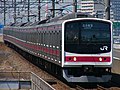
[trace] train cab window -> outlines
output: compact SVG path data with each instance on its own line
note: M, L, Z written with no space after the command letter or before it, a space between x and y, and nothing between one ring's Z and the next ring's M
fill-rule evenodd
M109 22L100 21L94 20L96 21L92 20L82 20L84 21L80 20L82 21L73 21L65 23L65 30L64 34L65 40L64 38L65 42L65 51L74 53L78 53L82 54L82 53L86 54L93 53L93 54L104 53L109 52L111 49L111 27ZM104 46L107 46L108 49L106 50L101 50L100 48Z
M66 35L65 40L65 42L71 44L75 43L78 44L79 42L79 24L77 23L71 23L73 24L69 23L71 24L68 23L66 27L65 37Z

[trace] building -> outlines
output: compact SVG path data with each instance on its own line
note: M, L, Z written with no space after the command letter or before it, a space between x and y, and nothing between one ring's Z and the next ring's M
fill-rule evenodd
M78 8L78 11L86 13L93 15L98 18L104 18L105 16L104 12L105 14L105 5L103 4L103 0L80 0L80 3L77 4L81 6L78 6L81 8Z
M80 8L77 10L84 13L88 13L92 15L94 14L94 1L92 0L80 0L78 4L78 7L80 4Z
M97 1L94 0L94 12L96 17L99 18L105 18L105 7L104 2L99 0L99 2L96 0Z
M114 20L119 21L120 19L120 0L111 0L111 19ZM113 15L113 13L114 13L114 14Z
M110 11L111 15L110 13L111 20L113 21L113 36L116 36L116 38L114 38L114 43L120 43L120 37L119 39L120 33L120 0L111 0L111 13Z

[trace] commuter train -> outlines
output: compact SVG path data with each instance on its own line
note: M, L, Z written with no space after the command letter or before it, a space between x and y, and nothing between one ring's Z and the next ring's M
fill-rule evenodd
M13 48L34 64L43 68L59 77L65 78L64 79L68 82L106 82L110 80L111 78L112 55L112 22L108 20L95 18L92 18L87 15L83 15L79 13L72 13L74 14L69 14L64 16L58 17L51 19L42 20L42 21L34 23L29 23L17 24L15 23L5 27L4 30L4 43Z

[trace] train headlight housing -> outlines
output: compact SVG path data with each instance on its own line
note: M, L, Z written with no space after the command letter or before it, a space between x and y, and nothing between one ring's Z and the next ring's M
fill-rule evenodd
M78 59L75 57L72 59L75 61Z
M99 61L102 62L102 58L100 56Z

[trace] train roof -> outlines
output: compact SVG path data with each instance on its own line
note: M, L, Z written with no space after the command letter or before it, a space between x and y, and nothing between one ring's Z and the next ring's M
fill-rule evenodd
M49 19L43 19L45 20L38 21L31 24L30 26L38 25L46 23L48 20Z
M61 20L65 20L78 18L88 18L86 17L92 18L93 16L87 13L84 13L79 12L75 13L71 13L63 16L64 17L58 18Z
M56 17L49 20L49 22L55 22L59 20L65 20L79 18L85 18L90 17L88 18L93 18L93 16L87 13L84 13L78 12L76 13L71 13L61 16Z
M71 13L61 16L53 17L55 18L45 19L40 21L32 22L18 23L13 23L9 26L17 26L21 27L32 26L38 25L51 23L54 22L62 21L70 19L81 18L85 18L90 17L88 18L93 18L93 16L88 14L89 13L84 13L79 12L75 13Z

